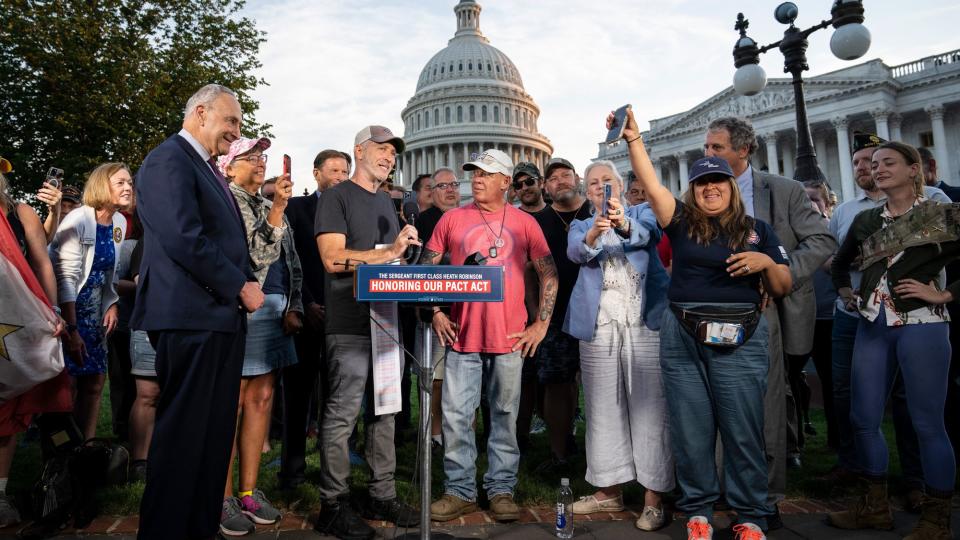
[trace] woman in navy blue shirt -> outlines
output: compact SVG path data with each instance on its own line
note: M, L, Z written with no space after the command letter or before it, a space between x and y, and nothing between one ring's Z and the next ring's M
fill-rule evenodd
M715 462L716 434L718 429L723 442L726 498L739 515L734 529L737 540L765 540L766 517L774 512L766 503L767 477L763 435L763 400L766 389L768 362L766 321L760 313L763 292L774 298L788 294L792 285L786 254L771 226L747 215L733 173L725 160L713 157L700 159L691 167L690 187L678 201L659 181L645 149L632 111L628 111L624 133L634 173L645 191L658 223L668 235L673 249L673 273L667 295L671 307L663 313L660 331L661 370L670 419L671 442L677 466L677 478L683 493L676 507L689 516L688 539L711 540L713 507L721 492ZM614 119L608 116L608 128Z

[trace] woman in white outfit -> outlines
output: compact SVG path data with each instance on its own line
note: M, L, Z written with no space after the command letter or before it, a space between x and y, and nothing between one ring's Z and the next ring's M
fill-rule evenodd
M667 411L660 374L658 327L666 302L666 292L669 278L658 257L656 247L662 233L648 204L642 204L624 209L620 202L623 183L613 163L604 160L592 163L585 171L587 195L597 210L591 219L573 221L569 231L568 257L582 266L569 304L579 308L567 310L564 331L580 340L581 369L585 400L586 428L587 481L599 488L597 492L573 504L573 513L623 511L621 485L636 480L646 488L644 510L636 525L642 530L656 530L666 524L660 494L674 488L674 465L669 443ZM604 185L610 185L611 194L605 215L603 209Z

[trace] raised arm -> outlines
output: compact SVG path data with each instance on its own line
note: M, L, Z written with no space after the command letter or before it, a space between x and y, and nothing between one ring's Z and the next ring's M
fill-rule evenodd
M660 183L642 140L632 109L628 109L623 137L626 141L632 169L647 195L648 201L661 227L665 227L672 221L676 207L676 200L671 192ZM608 130L612 124L613 117L612 113L607 119Z

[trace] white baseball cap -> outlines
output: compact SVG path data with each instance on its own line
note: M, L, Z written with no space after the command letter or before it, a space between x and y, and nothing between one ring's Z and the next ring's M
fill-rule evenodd
M478 168L490 173L499 173L511 178L513 174L514 164L508 155L501 151L496 149L487 149L475 157L474 160L463 165L463 171L470 171Z

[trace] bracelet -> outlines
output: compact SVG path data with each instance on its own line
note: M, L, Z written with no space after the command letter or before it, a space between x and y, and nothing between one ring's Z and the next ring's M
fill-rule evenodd
M60 307L58 306L52 306L53 311L57 314L57 315L62 317L62 311Z
M641 140L642 142L642 135L639 135L633 139L625 141L628 143L626 144L629 144L638 140Z

